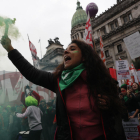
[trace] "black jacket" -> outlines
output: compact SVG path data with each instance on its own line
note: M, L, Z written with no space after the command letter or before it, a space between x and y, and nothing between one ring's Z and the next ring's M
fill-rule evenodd
M56 93L57 97L56 102L56 113L57 125L56 140L73 140L72 136L72 132L71 128L70 121L69 117L66 111L65 102L64 97L63 99L64 90L62 93L60 90L59 83L59 79L55 80L54 81L53 74L51 73L39 70L34 67L15 49L8 53L8 56L9 58L12 62L18 69L24 77L33 83L44 87ZM117 115L115 116L113 116L109 111L105 111L103 112L102 113L102 121L104 133L106 140L125 140L125 138L122 132L118 132L118 129L122 129L121 118L119 119ZM119 126L117 125L120 124Z
M132 93L131 95L132 97L128 99L125 103L125 104L127 108L128 112L137 111L135 110L140 108L140 107L136 99L137 99Z

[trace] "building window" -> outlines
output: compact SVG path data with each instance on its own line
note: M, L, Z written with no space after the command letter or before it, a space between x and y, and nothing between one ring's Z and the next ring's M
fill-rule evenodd
M83 38L83 32L79 32L81 33L81 38Z
M106 58L110 56L109 54L109 50L106 50L105 53Z
M79 39L79 34L77 34L77 39Z
M124 23L127 23L128 22L128 18L129 17L125 16L123 18Z
M122 52L123 50L122 49L122 45L120 43L118 46L117 44L118 53Z
M118 21L116 20L114 21L110 24L111 30L113 30L117 28L118 28Z
M106 27L104 27L103 30L104 34L107 34Z
M58 64L58 60L55 60L55 63Z
M123 17L124 24L125 23L126 23L133 20L131 13L128 14Z
M109 26L111 26L111 30L112 30L116 29L114 27L114 23L113 23Z
M114 22L115 24L116 29L118 26L118 22L117 21Z

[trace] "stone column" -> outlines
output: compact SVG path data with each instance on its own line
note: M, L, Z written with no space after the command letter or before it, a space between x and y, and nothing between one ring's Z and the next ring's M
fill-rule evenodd
M107 33L109 33L109 28L108 24L106 25L105 26Z
M82 37L81 38L81 34L82 33L78 32L80 41Z
M122 26L122 22L120 17L116 20L118 20L118 25L121 26Z
M110 52L114 63L114 67L116 70L116 65L115 64L116 60L115 53L115 46L113 44L108 48L110 48Z
M85 33L85 29L83 32L83 38L84 40Z
M77 32L77 39L79 39L79 34Z
M95 40L96 39L98 38L98 34L96 30L93 35Z

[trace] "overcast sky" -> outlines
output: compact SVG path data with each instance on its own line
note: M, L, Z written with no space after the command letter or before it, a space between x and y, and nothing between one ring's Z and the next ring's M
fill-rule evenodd
M71 30L71 22L73 14L76 12L76 6L77 0L1 0L0 9L0 16L4 16L11 18L16 18L16 22L15 25L19 30L21 37L17 40L11 39L12 41L12 46L16 49L18 49L27 60L32 64L33 64L30 51L29 49L29 45L27 35L28 34L31 42L35 45L36 49L37 49L38 57L41 58L40 49L40 43L38 43L39 39L41 39L42 56L46 53L46 46L48 45L48 41L50 38L54 39L55 37L59 37L59 40L64 46L65 49L71 40L70 36ZM85 10L87 5L92 2L96 3L98 6L99 10L97 15L99 15L106 10L115 4L117 0L93 0L95 1L89 0L78 0L80 1L83 8ZM4 70L9 71L16 71L16 69L7 56L7 53L2 47L0 43L0 71Z

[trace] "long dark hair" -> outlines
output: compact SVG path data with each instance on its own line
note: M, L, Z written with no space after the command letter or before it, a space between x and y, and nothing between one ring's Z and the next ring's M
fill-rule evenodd
M119 101L118 103L119 98L118 95L118 91L117 86L115 81L110 75L108 70L103 62L99 56L93 48L89 45L82 41L78 40L71 40L73 41L69 44L75 43L80 49L82 53L83 59L84 57L84 62L83 62L85 66L87 74L87 82L89 93L89 101L91 96L96 97L98 97L95 95L99 94L108 96L111 100L111 105L113 105L111 110L120 110L119 105ZM64 69L64 65L63 63L57 67L54 73L54 74L56 78L59 77Z
M134 93L136 91L133 89L133 85L135 82L138 86L138 91L140 91L140 87L138 83L136 82L135 81L132 85L132 89Z

